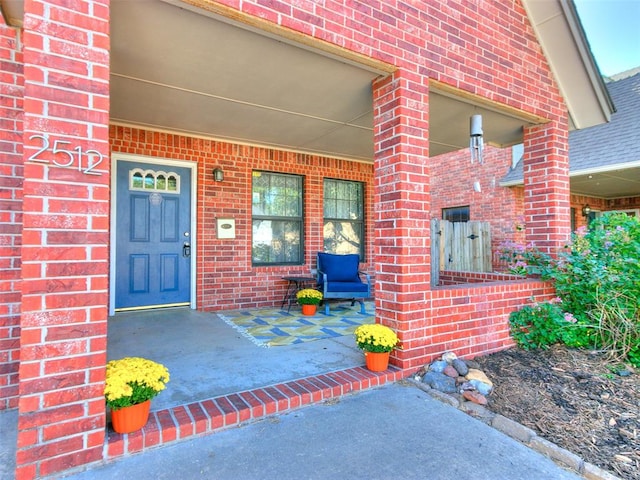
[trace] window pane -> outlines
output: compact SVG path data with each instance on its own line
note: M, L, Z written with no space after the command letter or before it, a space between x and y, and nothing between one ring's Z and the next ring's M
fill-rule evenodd
M134 188L143 188L144 183L143 182L143 178L141 173L135 173L133 174L132 179L132 185L130 185Z
M359 253L363 258L364 250L364 226L363 183L357 182L329 179L325 179L324 184L323 206L324 212L324 251L334 253Z
M253 220L253 236L252 255L254 263L298 263L301 256L301 234L300 236L301 222L266 220Z
M442 209L442 219L452 222L468 222L470 218L469 210L469 206L462 206L460 207L455 207Z
M252 231L252 259L254 264L300 264L302 260L302 177L298 176L255 171L253 175L252 192L252 212L253 216Z
M161 174L157 176L156 190L167 190L166 180L164 176L164 175Z
M324 250L327 252L342 254L352 253L361 254L362 250L362 236L363 224L361 223L351 222L325 221L324 228Z

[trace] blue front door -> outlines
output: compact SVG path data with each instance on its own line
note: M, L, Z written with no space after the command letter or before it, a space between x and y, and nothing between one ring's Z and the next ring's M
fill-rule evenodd
M191 172L190 168L124 161L117 161L116 225L116 251L115 310L190 305L191 253Z

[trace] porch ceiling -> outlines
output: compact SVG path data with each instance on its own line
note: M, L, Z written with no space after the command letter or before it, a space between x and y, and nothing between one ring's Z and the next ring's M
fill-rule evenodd
M128 125L251 144L370 162L374 157L372 95L371 81L382 75L388 75L392 68L381 69L322 51L314 46L300 44L274 34L193 6L180 0L111 0L111 120L113 124ZM503 146L521 142L522 128L531 120L516 113L492 108L491 104L432 88L430 98L430 156L469 147L469 117L475 113L482 113L485 143ZM6 16L21 18L22 1L1 0Z
M596 170L589 172L577 172L570 176L570 185L571 193L579 195L590 196L607 199L611 199L640 196L640 166L636 165L632 165L633 169L626 166L620 166L620 169L612 169L608 171Z

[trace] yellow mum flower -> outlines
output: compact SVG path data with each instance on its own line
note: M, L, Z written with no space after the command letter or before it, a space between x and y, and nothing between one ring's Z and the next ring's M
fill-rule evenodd
M358 347L366 351L373 352L389 352L398 346L399 340L395 332L388 327L380 324L366 324L357 327L354 333Z
M127 357L122 359L108 362L106 368L106 379L104 393L107 406L113 410L145 402L156 396L159 392L165 389L165 385L169 380L169 372L163 365L144 358L134 357Z
M317 305L323 300L323 295L320 291L310 288L300 290L295 294L299 304L304 305L304 304L311 305Z

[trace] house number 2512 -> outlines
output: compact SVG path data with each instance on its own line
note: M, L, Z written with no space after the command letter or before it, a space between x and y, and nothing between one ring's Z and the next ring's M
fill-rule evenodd
M81 146L70 148L71 142L62 140L55 140L52 146L47 135L36 134L31 136L28 140L34 140L39 139L41 142L41 147L27 160L42 163L49 164L50 160L42 157L49 151L55 156L51 162L56 166L66 168L76 168L79 172L89 175L102 175L96 169L102 162L104 158L103 154L97 150L91 149L83 151Z

